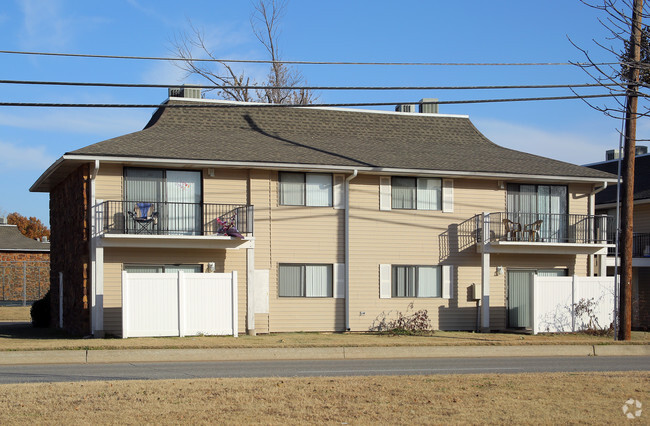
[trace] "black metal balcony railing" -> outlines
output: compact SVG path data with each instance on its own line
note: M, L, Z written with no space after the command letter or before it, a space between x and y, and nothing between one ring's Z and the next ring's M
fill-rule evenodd
M640 258L641 257L650 257L650 233L633 233L632 242L632 257ZM614 247L608 248L608 255L615 256L616 252ZM615 232L611 232L611 237L613 240L615 236ZM621 252L622 248L619 246L619 257ZM621 243L621 239L619 236L619 244Z
M482 242L511 241L597 244L614 243L609 230L614 229L614 218L603 215L590 215L568 214L497 212L484 215L478 215L474 217L477 241ZM487 227L488 234L484 236Z
M242 236L253 235L253 205L166 202L106 201L94 206L93 213L96 220L96 234L108 233L113 234L187 235L214 235L225 234L225 230L235 228Z

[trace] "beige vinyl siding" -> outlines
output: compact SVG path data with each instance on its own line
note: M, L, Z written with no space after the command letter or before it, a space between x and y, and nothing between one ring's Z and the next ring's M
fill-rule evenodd
M247 204L248 171L241 169L214 169L214 177L210 177L206 169L203 173L203 199L205 203L228 204Z
M104 252L104 313L105 331L112 334L121 335L121 273L125 264L202 264L205 270L207 262L215 262L217 272L231 273L235 269L238 273L238 311L239 333L246 333L246 250L227 250L183 249L162 248L152 249L128 248L106 248Z
M633 215L634 224L633 228L635 233L650 233L650 203L646 204L638 204L634 206L634 210Z
M340 331L344 329L344 299L327 298L285 297L278 297L278 269L280 263L295 263L304 264L308 263L327 264L344 263L344 210L338 210L331 207L279 206L278 191L278 175L276 171L271 176L272 180L269 185L270 193L271 216L270 229L272 237L270 262L269 315L270 332L297 331ZM256 240L257 238L257 217L256 219Z
M415 310L426 309L432 322L432 327L448 329L474 329L476 322L476 303L467 299L467 287L474 282L480 283L481 270L480 261L473 239L459 237L459 225L481 212L496 212L505 210L506 201L505 190L499 188L497 181L463 179L454 179L454 203L453 214L439 211L404 210L379 211L379 177L362 175L352 181L350 204L350 251L351 267L350 276L350 328L355 331L366 331L386 315L394 317L398 311L405 314ZM430 298L401 298L379 299L379 264L433 265L446 264L454 266L452 299ZM491 286L494 302L503 304L504 286L496 283Z
M96 199L106 201L119 201L123 199L123 169L122 165L116 164L102 164L101 165L95 181L95 195Z

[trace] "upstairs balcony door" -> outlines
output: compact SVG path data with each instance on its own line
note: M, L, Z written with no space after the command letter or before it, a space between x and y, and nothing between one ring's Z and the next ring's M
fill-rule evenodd
M566 186L548 185L508 184L507 201L508 219L520 224L523 230L535 230L534 234L530 231L527 235L534 236L536 240L548 242L566 242L568 234L568 198Z
M148 213L143 214L152 216L154 220L150 221L145 228L136 223L129 223L128 227L138 233L162 234L169 235L200 235L202 223L201 206L201 173L197 171L182 171L138 168L125 168L125 191L126 209L132 211L139 206L138 215L142 214L141 207L149 208Z

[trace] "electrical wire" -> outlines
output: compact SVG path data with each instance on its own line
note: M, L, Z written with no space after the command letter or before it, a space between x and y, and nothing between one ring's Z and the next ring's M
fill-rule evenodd
M459 104L493 103L506 102L542 101L555 100L563 100L625 96L624 94L600 94L598 95L569 96L521 98L487 99L425 102L384 102L350 103L310 104L305 105L295 104L275 104L253 103L211 103L207 102L178 104L103 104L81 103L48 103L26 102L0 102L0 106L19 107L43 107L66 108L183 108L277 108L298 107L302 108L337 107L380 106L385 106L419 104L423 105L430 104L446 105Z
M283 90L317 90L321 91L330 90L361 90L365 91L372 90L477 90L504 89L544 89L567 88L610 87L616 87L621 85L613 83L558 84L538 85L494 85L472 86L274 86L252 85L235 86L235 85L200 85L191 84L187 85L181 84L148 84L126 83L80 82L48 81L20 80L0 80L0 84L33 85L69 86L102 87L141 88L181 88L185 87L207 89L216 89Z
M107 55L46 52L20 51L0 50L0 54L66 57L104 59L139 60L172 61L193 62L249 63L256 64L272 64L309 65L343 65L386 66L568 66L620 65L622 62L583 63L561 62L511 62L499 63L477 62L375 62L331 61L296 61L284 60L280 61L264 60L224 59L188 58L155 57L141 56Z

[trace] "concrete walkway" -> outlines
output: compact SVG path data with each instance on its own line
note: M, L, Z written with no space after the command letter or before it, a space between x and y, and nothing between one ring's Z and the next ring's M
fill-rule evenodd
M103 363L175 362L222 361L275 360L355 359L418 358L443 358L451 357L468 358L491 357L535 357L574 356L578 357L595 356L650 356L650 345L532 345L528 346L476 346L356 347L290 348L249 348L227 349L131 349L109 350L55 350L33 351L0 351L0 365L40 364Z

